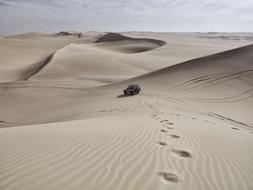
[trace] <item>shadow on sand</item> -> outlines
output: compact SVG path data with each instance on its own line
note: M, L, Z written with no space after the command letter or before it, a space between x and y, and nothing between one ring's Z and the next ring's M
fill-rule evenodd
M121 94L122 95L118 95L117 98L122 98L129 97L129 95Z

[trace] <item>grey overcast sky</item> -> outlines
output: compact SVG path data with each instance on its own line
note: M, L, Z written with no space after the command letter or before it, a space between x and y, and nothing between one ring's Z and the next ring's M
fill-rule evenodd
M253 32L253 0L0 0L0 34L11 34L35 31L40 32L54 32L62 30L88 31L92 30L103 31L162 31L160 32L172 31L186 32L193 31L206 32L210 31L243 32Z

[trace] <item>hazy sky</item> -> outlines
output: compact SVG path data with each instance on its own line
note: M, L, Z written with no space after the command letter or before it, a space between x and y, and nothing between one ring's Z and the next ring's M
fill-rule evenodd
M49 32L64 30L89 31L89 30L110 31L178 31L238 31L253 32L253 0L0 0L0 34L9 34L34 31Z

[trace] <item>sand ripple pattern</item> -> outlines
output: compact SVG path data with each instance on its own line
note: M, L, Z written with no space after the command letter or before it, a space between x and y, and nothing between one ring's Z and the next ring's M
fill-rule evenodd
M26 126L15 128L5 128L0 131L0 189L18 190L23 189L29 190L40 189L97 189L110 190L114 189L129 190L151 190L172 187L179 189L213 189L232 190L243 189L248 190L252 189L252 153L247 150L247 146L242 147L234 147L218 138L214 139L204 136L185 136L174 139L156 129L162 124L144 114L128 115L102 118L32 126ZM189 155L183 148L190 148L193 154ZM173 154L171 147L177 147ZM165 142L162 146L157 142ZM180 156L173 156L176 152Z

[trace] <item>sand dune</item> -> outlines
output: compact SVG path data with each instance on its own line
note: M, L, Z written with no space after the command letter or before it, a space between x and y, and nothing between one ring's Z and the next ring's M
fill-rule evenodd
M154 88L166 91L165 94L170 97L175 97L180 100L183 100L185 104L189 104L192 106L198 106L202 108L207 107L207 111L219 113L219 114L236 120L243 121L252 125L253 121L251 116L252 110L252 104L251 97L252 99L253 69L252 61L253 57L253 45L248 46L201 58L190 61L166 68L131 80L132 81L141 83L142 85L153 86ZM244 109L244 113L234 112L238 109ZM164 81L168 81L166 85Z
M149 190L160 189L225 190L252 189L252 164L253 152L251 147L253 130L252 110L253 60L253 45L248 45L250 41L220 41L216 39L204 39L180 34L134 33L129 32L122 35L93 33L83 33L81 40L75 35L58 36L52 35L42 37L37 34L30 34L0 39L0 43L7 44L5 51L13 55L15 47L25 45L27 49L21 50L22 56L4 57L9 64L14 60L11 70L7 72L7 67L5 63L0 66L5 70L0 70L4 75L0 84L0 153L0 189L60 189ZM137 83L143 88L138 96L124 96L121 91L130 83ZM27 44L39 45L31 53L31 58L26 58L25 53L29 48ZM42 38L53 46L43 52L39 51L47 46L40 44ZM160 46L146 39L156 39L167 43ZM148 51L134 51L137 46L149 47ZM19 58L25 62L17 67Z
M72 42L77 42L78 40L76 36L58 37L51 35L33 33L24 34L20 35L5 37L0 39L0 56L1 60L0 69L0 81L4 82L8 81L23 80L29 72L35 68L33 67L40 67L40 63L56 51L56 50L69 44Z
M124 41L145 41L156 44L160 46L164 45L167 43L165 42L160 40L148 38L135 38L124 36L120 34L116 33L108 33L100 37L96 40L97 43L106 42Z
M147 72L147 71L133 65L125 63L129 57L121 54L114 54L105 50L98 48L92 44L72 44L59 50L55 53L50 61L45 68L31 78L37 80L58 79L60 80L65 79L69 79L78 78L81 80L95 80L99 82L106 82L107 77L109 81L114 78L118 81L133 77ZM104 77L105 81L102 80Z
M78 78L82 80L94 82L92 84L100 84L115 82L136 76L151 71L145 68L146 63L138 61L138 64L131 64L136 62L135 57L118 53L116 52L131 53L138 53L160 47L166 43L166 42L160 40L139 38L140 39L126 37L118 34L108 33L97 39L95 44L72 44L59 50L52 56L52 60L47 65L49 66L32 78L38 80L57 78L61 79ZM113 50L117 52L109 51ZM153 71L156 67L152 69Z
M176 107L183 105L187 109L192 109L196 111L207 113L215 113L239 122L243 121L247 124L252 125L251 110L252 105L250 100L251 96L251 85L249 84L252 80L251 74L252 46L248 46L242 48L194 60L163 69L132 79L111 85L99 88L84 90L90 85L99 85L106 80L106 76L100 78L101 83L96 77L109 72L109 74L116 72L117 66L115 62L115 70L106 70L106 66L98 69L88 70L86 76L90 73L90 78L86 77L85 81L95 81L87 84L80 80L53 80L53 76L57 79L57 75L55 71L49 76L50 66L36 74L32 79L37 79L44 75L47 80L31 80L28 82L2 83L0 87L5 91L8 87L8 93L2 95L0 104L8 110L0 110L3 120L15 123L25 124L23 121L27 123L40 123L52 121L60 121L100 115L95 111L104 105L110 105L110 102L124 105L125 100L114 99L121 93L123 88L129 83L139 83L145 90L146 94L156 94L161 101ZM245 109L245 113L241 114L233 111L238 108ZM69 63L67 57L70 56L63 51L62 59L66 59L66 64ZM91 110L84 110L82 105L91 106ZM27 112L21 113L25 106ZM37 113L32 119L29 115ZM16 99L17 94L22 100ZM39 93L33 93L35 88ZM31 100L33 104L27 105ZM70 75L66 69L65 73ZM59 77L64 76L59 73ZM66 96L61 96L63 92ZM233 97L237 98L233 102ZM79 68L80 73L83 71ZM64 64L60 60L59 63ZM62 99L58 99L59 95ZM50 102L54 102L53 106ZM86 65L85 69L89 68ZM75 99L70 98L75 96ZM205 110L206 105L208 109Z
M64 79L75 76L83 78L87 78L87 76L80 76L80 69L86 70L85 65L90 68L89 63L95 67L108 64L108 69L113 61L115 63L111 69L114 69L115 64L119 64L120 69L124 72L116 73L112 74L116 76L105 76L114 79L114 78L125 79L118 76L127 75L128 78L149 72L188 60L194 58L222 51L243 45L250 42L240 42L220 41L201 39L190 37L179 37L175 35L153 35L143 38L143 34L138 34L128 40L112 42L93 43L102 35L97 32L89 32L87 33L82 33L82 37L80 40L74 33L73 35L59 36L52 34L29 33L1 38L0 45L1 50L0 53L1 60L0 81L4 82L16 80L21 80L27 77L27 73L33 72L45 59L51 55L63 50L72 50L69 53L65 52L65 57L63 61L66 62L65 58L69 55L67 67L56 64L62 72L52 72L57 76ZM128 55L124 55L118 54L134 51L140 48L146 48L152 51ZM65 70L69 70L70 64L76 71L65 72ZM87 84L91 82L96 83L94 75L92 80L87 80ZM72 43L78 43L79 45L67 46ZM104 76L97 76L100 82L100 78L104 78ZM159 48L164 42L168 43ZM91 54L83 54L87 51ZM113 80L114 83L120 80ZM134 34L129 33L130 36ZM153 40L157 38L160 40ZM93 54L97 55L92 57Z
M33 79L40 80L52 79L65 80L79 79L86 83L88 87L107 84L112 82L116 82L139 75L146 73L175 64L179 61L192 58L191 56L186 55L186 57L182 58L182 53L174 50L180 49L185 47L185 44L181 44L178 48L177 45L173 50L172 55L170 55L171 49L169 43L165 44L168 39L161 40L157 40L150 38L131 38L120 35L108 33L101 37L97 34L93 36L94 41L102 41L99 43L87 43L81 40L81 44L72 44L56 51L51 61L43 71L33 76ZM194 50L194 52L201 51L203 50L203 46L214 46L210 42L204 41L203 45L198 47L194 44L190 44L190 47L185 49L186 52ZM135 51L140 48L146 48L150 51L139 53ZM213 53L214 49L219 52L220 48L216 46L206 52ZM90 34L84 34L84 39L90 41ZM235 45L222 43L225 46L220 49L226 50L226 45L234 46ZM196 56L198 57L204 54L200 52ZM128 55L129 52L135 52L135 54ZM168 52L166 54L160 51L160 50Z
M166 42L165 41L148 38L133 38L121 35L117 33L108 33L98 38L96 41L101 47L105 47L116 51L127 53L138 53L148 51L162 46L166 44Z

